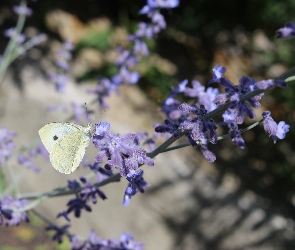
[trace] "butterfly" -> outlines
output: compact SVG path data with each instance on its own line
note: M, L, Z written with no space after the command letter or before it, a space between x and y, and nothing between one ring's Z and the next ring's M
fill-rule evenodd
M86 149L88 146L93 134L92 131L93 129L92 124L89 124L85 127L72 123L64 123L54 122L46 125L42 127L39 131L39 135L43 144L49 153L50 154L49 158L52 165L56 170L62 173L69 174L75 171L81 162L84 156Z

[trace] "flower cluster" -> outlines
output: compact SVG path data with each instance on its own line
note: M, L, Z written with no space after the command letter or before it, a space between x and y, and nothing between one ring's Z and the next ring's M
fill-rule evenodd
M174 88L163 104L162 110L169 119L165 120L164 125L156 126L155 131L161 133L171 133L175 138L179 136L180 132L187 132L186 136L192 146L199 146L201 151L206 159L210 162L215 161L216 157L207 147L208 142L215 144L218 137L216 131L217 127L214 121L210 116L208 111L212 111L221 106L226 104L227 108L222 115L224 121L218 124L224 126L228 126L232 142L243 150L246 146L239 130L238 125L244 122L245 116L253 120L256 116L252 108L260 108L259 101L263 95L262 90L268 89L276 86L283 87L287 86L286 82L282 80L265 80L258 82L251 78L245 76L241 77L238 85L235 85L223 76L226 72L226 68L219 65L213 68L213 76L209 83L216 82L223 86L225 93L219 93L217 89L209 88L205 91L205 88L197 81L192 82L192 88L186 87L188 80L181 81L178 86ZM266 112L264 114L265 131L272 137L275 142L277 138L283 139L288 131L290 126L282 122L277 125L270 116L270 113ZM190 105L185 103L181 104L175 97L178 93L182 93L186 96L196 98L194 104ZM251 93L257 90L257 94L244 100L243 97ZM200 107L197 107L196 102L200 102Z
M139 170L138 172L130 173L126 178L128 181L129 182L127 187L125 191L123 202L123 206L126 207L130 203L131 197L135 195L137 192L138 191L142 193L144 193L144 192L149 185L143 178L143 170Z
M116 240L112 239L110 240L102 239L96 235L94 231L92 230L89 234L88 239L84 241L81 240L74 236L70 237L71 243L71 249L74 250L80 250L84 249L91 250L99 249L120 250L142 250L143 248L143 243L139 242L136 242L133 236L129 233L124 233L122 234L119 242Z
M7 195L5 195L0 201L0 226L3 222L3 219L6 219L6 225L9 226L15 226L19 225L21 221L29 222L29 219L26 213L23 209L28 203L28 201L24 199L20 200L11 196Z
M288 21L287 23L286 21L285 27L281 28L278 31L277 29L276 36L278 38L290 38L295 37L295 24L292 22Z
M102 199L103 201L107 198L103 192L101 191L91 183L88 179L84 177L80 177L80 181L84 184L84 187L81 186L78 181L74 180L68 180L68 188L71 190L76 190L79 195L77 193L76 198L70 200L67 204L68 208L67 211L64 211L58 214L57 217L64 217L67 221L71 221L70 220L68 216L71 212L74 212L75 217L79 218L83 209L84 209L89 212L93 211L92 210L90 206L88 204L91 200L94 205L97 201L97 197Z
M69 61L72 57L71 51L74 49L72 42L69 39L62 44L62 49L58 50L57 53L58 58L55 63L60 72L60 73L55 74L53 73L49 75L51 79L55 84L55 87L56 91L61 92L65 92L66 87L66 83L69 82L69 76L65 74L67 73L65 72L69 71Z
M109 170L116 168L120 170L120 176L127 176L134 171L141 165L145 164L149 166L153 166L154 164L151 158L148 157L145 150L139 147L139 137L135 134L128 134L121 136L118 134L113 135L109 132L110 124L106 122L101 122L95 125L95 134L92 141L96 148L100 149L96 157L96 162L101 163L107 160L105 167L108 171Z
M149 50L147 45L144 41L144 39L148 39L155 38L158 33L162 30L166 28L166 24L164 16L160 13L160 9L169 9L177 7L179 4L179 0L170 0L166 1L160 0L148 0L146 5L141 9L140 14L145 15L152 21L148 23L140 22L138 30L133 34L129 36L129 40L133 43L132 49L126 50L119 48L120 56L117 58L116 63L119 72L110 79L104 78L100 78L100 84L94 89L89 90L89 93L96 94L100 105L104 108L108 107L105 101L106 97L110 96L111 92L117 92L120 85L124 84L136 84L138 81L140 76L138 72L134 71L133 68L141 61L142 57L149 55Z
M7 128L4 127L0 129L0 166L3 165L4 161L8 159L11 155L12 150L15 148L12 138L16 136L16 133L7 129Z

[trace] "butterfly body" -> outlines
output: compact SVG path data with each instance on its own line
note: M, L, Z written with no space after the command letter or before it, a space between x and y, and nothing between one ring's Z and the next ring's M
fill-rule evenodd
M69 174L76 170L83 158L87 147L89 143L92 136L92 126L93 125L89 124L85 127L72 123L57 123L53 122L46 125L39 130L39 134L42 142L47 150L50 154L50 161L53 167L57 170L62 173Z

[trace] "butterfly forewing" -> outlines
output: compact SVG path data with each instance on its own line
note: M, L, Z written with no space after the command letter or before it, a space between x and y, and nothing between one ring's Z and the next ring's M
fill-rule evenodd
M48 152L51 152L51 150L56 143L62 138L66 135L82 129L84 128L80 126L75 124L67 123L50 123L42 127L39 131L39 133L41 140Z

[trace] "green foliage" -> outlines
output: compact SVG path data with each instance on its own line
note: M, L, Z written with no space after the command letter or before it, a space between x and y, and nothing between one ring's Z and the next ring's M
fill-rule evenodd
M160 72L158 68L154 66L150 66L147 70L145 76L141 81L140 79L139 85L143 90L148 92L150 97L154 99L165 99L170 92L172 87L177 85L177 83L176 79L161 72Z
M98 32L94 32L94 31L89 33L77 44L76 48L78 51L83 48L86 47L88 47L96 49L100 51L104 51L110 48L110 38L113 33L112 29L105 29L105 30Z

